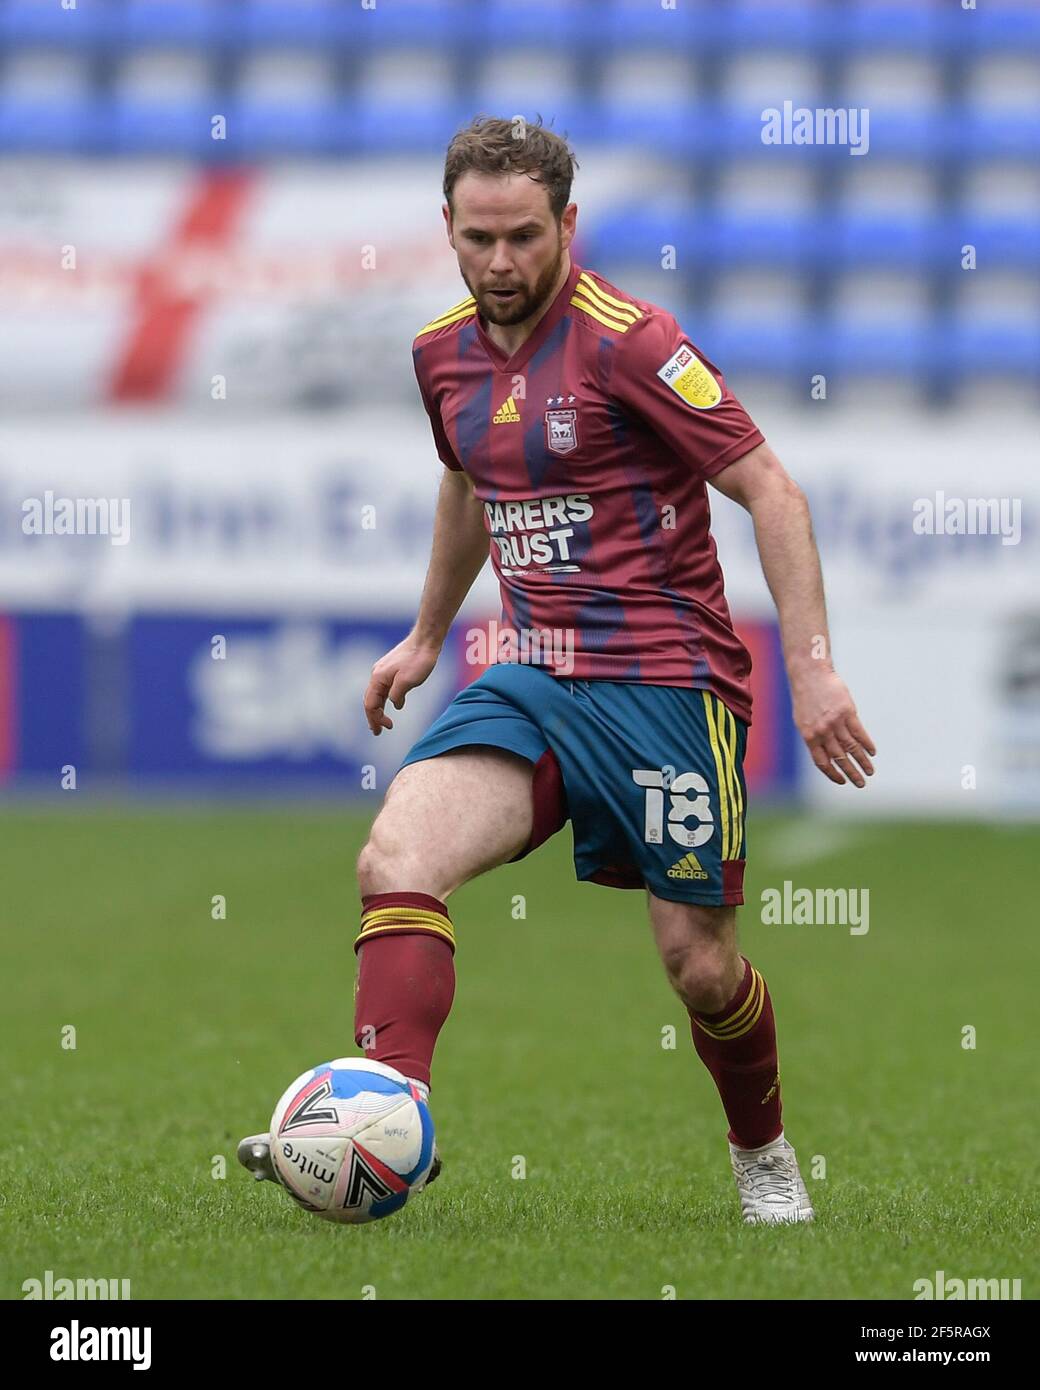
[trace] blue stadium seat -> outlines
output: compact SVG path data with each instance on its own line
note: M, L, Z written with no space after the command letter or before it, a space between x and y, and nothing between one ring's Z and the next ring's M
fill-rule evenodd
M112 141L112 112L110 104L100 102L93 97L65 99L22 97L11 97L0 92L0 148L10 153L91 154L110 150Z
M235 6L238 44L248 46L324 47L345 42L352 37L361 37L365 31L364 24L387 9L397 8L380 4L375 11L362 11L360 3L345 5L334 0L295 0L290 4L283 0L243 0Z
M111 0L93 4L81 3L74 9L63 9L59 3L42 3L38 0L6 0L0 11L0 42L7 44L47 44L85 48L114 43L120 40L123 7L114 5Z
M711 10L696 3L678 4L675 9L666 10L658 4L648 5L641 0L609 0L598 8L592 41L603 44L610 49L623 51L630 48L650 49L655 48L665 51L690 48L696 38L703 52L709 29L713 22Z
M1036 326L1014 322L954 321L940 328L944 352L952 367L965 377L977 376L980 370L997 371L1026 376L1034 386L1040 370L1040 330Z
M955 230L951 231L948 222L926 215L858 211L841 215L821 225L820 248L820 266L846 269L864 266L889 267L926 272L932 269L955 269L959 261L959 243Z
M516 45L540 45L554 53L575 52L579 46L585 50L596 43L597 11L583 0L482 0L481 4L471 10L470 22L478 26L485 44L501 50Z
M772 375L803 376L813 369L814 349L813 321L805 315L796 315L779 322L766 319L749 323L742 318L724 314L700 314L689 312L679 319L697 346L716 363L724 374L732 378L737 373L763 372Z
M380 0L367 10L358 0L291 0L241 0L239 41L252 46L308 45L342 49L351 52L397 46L438 45L465 43L478 10L467 0Z
M373 154L396 153L403 147L400 140L404 137L404 147L415 153L442 153L454 133L472 118L473 113L468 104L448 97L439 102L405 103L396 102L386 106L369 103L359 110L354 132L346 130L337 148L346 153L351 148L350 135L356 136L356 149L358 153Z
M153 0L127 0L119 27L122 42L128 46L163 44L177 44L203 47L227 40L232 42L241 33L234 9L221 0Z
M928 53L940 55L959 38L966 46L970 41L970 31L965 22L961 22L959 30L948 22L949 17L942 8L908 4L903 0L884 0L884 2L845 6L834 32L832 45L833 51L854 52L876 51L882 53L892 50L902 53ZM969 19L962 10L959 15Z
M959 259L960 245L971 244L977 248L981 263L985 265L1040 272L1040 217L1026 215L973 213L950 220L950 238Z
M823 373L897 374L910 377L923 375L930 358L935 358L940 347L930 324L896 319L886 322L851 321L838 316L826 316L815 323L811 341L812 369Z
M228 125L227 154L241 159L254 160L288 156L326 155L336 152L337 116L343 116L334 103L320 102L308 105L258 97L240 96L229 100L227 113ZM216 159L220 152L213 152Z
M825 50L835 46L840 17L835 8L818 0L790 0L780 5L765 3L749 4L736 0L732 5L718 9L719 28L713 40L728 53L744 53L756 49L788 50L803 55L816 49Z
M669 153L674 149L678 152L688 150L692 146L699 151L710 136L709 121L702 105L692 98L682 101L671 99L661 103L606 105L600 108L601 114L592 120L593 139L611 143L642 145Z
M1040 150L1040 112L992 111L964 111L960 117L964 124L959 131L951 134L951 142L960 146L966 156L976 160L1015 157L1033 161Z
M116 98L109 106L111 152L132 155L157 153L188 156L205 160L222 157L224 152L211 137L213 114L223 109L212 100L150 100L130 97Z
M1040 51L1040 9L1031 3L1009 3L979 5L978 9L970 15L971 27L955 23L961 17L954 11L950 28L958 31L951 44L970 54L994 51L1023 53Z

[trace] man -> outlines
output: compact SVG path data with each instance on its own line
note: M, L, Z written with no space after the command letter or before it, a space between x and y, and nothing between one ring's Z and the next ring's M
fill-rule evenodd
M428 1093L433 1050L454 995L454 932L446 904L453 891L480 873L523 856L572 819L577 876L617 888L646 888L653 932L668 978L690 1013L693 1043L716 1083L729 1124L731 1162L746 1223L811 1221L812 1207L782 1122L774 1014L764 978L737 950L735 908L742 900L746 792L742 764L751 711L748 654L733 631L709 524L706 482L750 511L763 569L777 608L796 721L817 766L832 781L864 787L875 749L830 661L821 573L806 502L712 363L691 344L669 313L633 297L571 261L577 209L569 200L575 161L563 139L539 126L484 118L457 135L446 152L444 218L469 296L424 327L413 345L417 379L443 465L429 570L413 632L374 666L363 704L374 735L394 726L384 711L425 680L490 547L514 648L540 659L495 664L459 694L404 759L358 861L362 916L354 1040ZM243 1163L268 1177L267 1135L242 1141Z

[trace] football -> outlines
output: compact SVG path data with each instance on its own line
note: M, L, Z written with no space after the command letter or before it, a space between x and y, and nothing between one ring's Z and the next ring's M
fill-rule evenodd
M429 1109L420 1092L405 1076L385 1064L360 1058L342 1058L308 1069L285 1090L271 1118L271 1156L276 1172L297 1204L325 1220L358 1224L377 1220L398 1211L427 1181L434 1158L434 1129Z

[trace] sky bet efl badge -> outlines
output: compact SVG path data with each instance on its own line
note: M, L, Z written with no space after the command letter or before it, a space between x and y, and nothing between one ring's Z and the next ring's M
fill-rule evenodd
M576 421L577 411L574 409L548 410L545 415L548 447L557 453L568 453L577 447Z
M685 342L670 360L656 374L690 406L699 409L709 409L720 401L722 394L720 386L712 374L696 355L691 346Z

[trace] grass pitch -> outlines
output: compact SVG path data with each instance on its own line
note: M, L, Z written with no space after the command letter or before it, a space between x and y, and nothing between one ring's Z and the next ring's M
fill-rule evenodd
M265 1126L276 1097L298 1072L337 1055L352 1055L352 950L358 908L351 868L371 815L291 806L282 811L7 811L0 819L5 865L0 952L5 1113L0 1184L0 1296L18 1299L27 1278L129 1278L133 1298L349 1298L579 1299L742 1298L911 1299L917 1278L1020 1277L1024 1299L1040 1292L1035 1185L1035 996L1038 950L1035 878L1040 828L975 824L838 826L753 815L741 947L767 977L777 1010L787 1134L795 1144L818 1215L814 1227L743 1228L717 1095L690 1042L688 1019L656 959L641 895L574 883L568 830L529 859L480 879L453 897L459 991L435 1057L433 1101L443 1176L399 1215L364 1228L340 1228L305 1215L269 1184L254 1184L233 1159L237 1138ZM869 932L857 937L841 926L762 925L760 892L790 879L795 885L870 888ZM226 920L211 917L214 894L226 898ZM524 895L526 918L513 918L515 895Z

